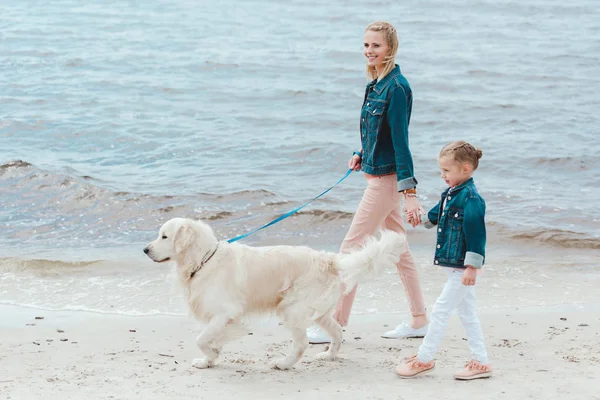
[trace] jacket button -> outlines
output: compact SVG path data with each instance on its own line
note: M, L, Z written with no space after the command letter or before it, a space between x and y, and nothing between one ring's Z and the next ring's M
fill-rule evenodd
M442 212L442 216L446 215L445 214L445 212Z
M438 249L442 247L441 246L439 243L437 246Z
M371 105L369 104L371 103L367 103L367 106Z
M448 196L448 200L451 200L451 196Z
M438 260L434 260L436 261L434 262L436 265L440 263L439 262Z
M438 228L438 232L442 232L442 229L440 228Z

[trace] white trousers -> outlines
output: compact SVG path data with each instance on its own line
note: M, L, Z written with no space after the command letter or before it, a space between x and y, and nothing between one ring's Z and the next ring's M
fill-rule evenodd
M488 364L488 358L480 323L476 313L476 301L475 297L474 286L466 286L461 283L463 271L452 268L448 268L448 279L441 294L437 300L430 316L430 322L428 331L424 339L422 344L419 348L417 356L419 361L426 362L433 360L440 344L452 312L456 309L459 317L465 330L471 352L471 358L478 361L483 364Z

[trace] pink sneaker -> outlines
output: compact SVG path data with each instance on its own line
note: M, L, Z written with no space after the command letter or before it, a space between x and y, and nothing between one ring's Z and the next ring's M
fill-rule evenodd
M405 360L403 363L397 366L395 372L402 378L407 379L416 377L420 375L423 375L431 371L435 368L435 361L431 361L426 363L420 362L415 354Z
M458 372L454 375L455 379L460 380L470 380L482 378L488 378L492 376L492 367L488 364L482 364L475 360L471 360L466 364L464 369Z

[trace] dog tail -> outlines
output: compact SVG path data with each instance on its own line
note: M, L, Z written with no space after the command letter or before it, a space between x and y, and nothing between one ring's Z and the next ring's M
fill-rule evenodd
M406 239L405 235L389 230L381 232L380 237L369 237L365 242L363 248L348 254L341 254L339 261L341 277L345 285L345 295L349 292L360 282L369 277L375 277L382 273L384 269L397 263L403 253L407 250Z

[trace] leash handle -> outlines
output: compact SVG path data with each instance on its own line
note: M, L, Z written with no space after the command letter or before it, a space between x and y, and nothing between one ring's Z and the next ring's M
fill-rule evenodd
M321 197L331 190L339 184L344 180L351 174L353 170L349 169L344 176L340 179L332 186L320 194L299 207L296 208L286 213L266 224L254 230L242 235L230 239L226 242L232 243L249 236L278 222L290 216L299 211L315 200Z

